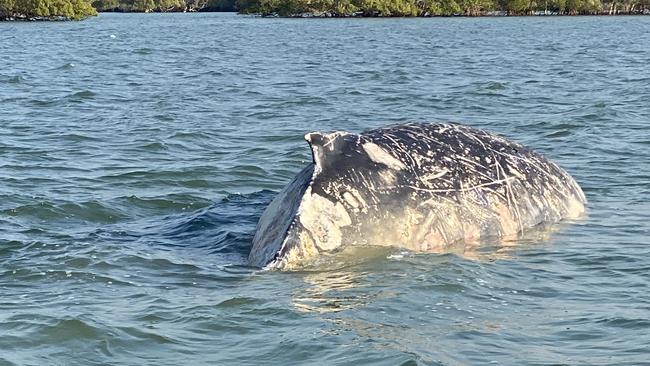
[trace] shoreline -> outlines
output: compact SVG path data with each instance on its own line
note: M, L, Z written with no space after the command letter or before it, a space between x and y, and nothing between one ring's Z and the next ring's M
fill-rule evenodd
M308 12L290 15L280 15L276 13L267 14L257 13L244 13L236 11L208 10L199 10L144 11L104 10L97 13L115 13L130 14L153 13L236 13L237 15L266 18L283 18L287 19L298 18L398 18L445 18L454 17L469 18L492 17L557 17L606 16L643 16L650 15L650 9L636 12L617 12L613 13L607 12L580 13L575 14L548 12L538 12L526 14L508 14L504 12L493 11L482 14L476 14L470 15L464 14L442 15L419 15L415 16L395 15L380 15L382 14L366 15L357 13L345 14L337 14L325 12L321 13Z
M160 11L135 11L113 10L98 11L98 14L106 13L125 14L153 14L176 13L235 13L243 16L265 18L300 19L346 19L355 18L359 19L364 18L434 18L497 18L520 17L588 17L588 16L601 17L650 16L650 9L646 9L641 12L618 12L614 13L604 12L581 14L536 13L530 14L508 14L496 12L490 12L483 14L476 14L470 15L464 14L442 15L429 15L429 14L413 16L393 15L388 16L379 14L370 15L358 14L304 13L292 15L264 14L251 14L241 13L234 11L188 10ZM53 16L49 17L14 15L13 16L0 18L0 22L63 22L88 19L91 16L80 19L74 19L62 16Z
M527 0L323 0L74 0L14 0L0 0L0 20L13 21L51 21L82 20L100 13L171 13L234 12L246 16L270 18L411 18L456 17L499 17L522 16L629 16L650 15L650 3L645 0L639 4L631 0L547 0L538 3Z
M0 18L0 22L49 22L64 22L76 20L67 17L61 16L46 17L36 16L32 17L28 16L12 16ZM80 20L87 19L85 18Z
M596 17L610 17L645 16L650 16L650 9L645 12L635 13L617 13L613 14L605 13L577 14L480 14L468 15L464 14L442 15L420 15L414 16L394 15L340 15L300 14L284 16L273 14L239 14L241 15L265 18L298 19L345 19L356 18L360 19L365 18L405 18L403 19L412 18L503 18L526 17L587 17L591 16Z

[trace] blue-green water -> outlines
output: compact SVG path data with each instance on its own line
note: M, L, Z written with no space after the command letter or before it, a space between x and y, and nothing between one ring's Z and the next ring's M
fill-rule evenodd
M0 23L0 365L401 365L643 365L650 360L650 17L306 20L261 19L222 14L103 14L89 21L58 23ZM452 120L499 132L543 152L568 170L580 182L589 200L588 216L579 221L531 231L514 243L490 243L472 256L406 253L398 250L367 250L303 272L264 272L244 265L256 221L271 197L311 158L302 134L314 130L361 130L394 122Z

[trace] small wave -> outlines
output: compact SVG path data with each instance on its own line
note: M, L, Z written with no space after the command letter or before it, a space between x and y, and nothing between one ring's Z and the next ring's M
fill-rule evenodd
M559 138L568 136L572 135L572 134L571 130L567 129L559 129L546 134L545 137L552 138Z
M84 90L82 91L76 92L68 96L67 99L78 100L93 99L96 95L97 94L89 90Z
M191 195L171 194L171 195L152 197L142 197L132 196L120 198L116 201L126 201L121 204L127 203L128 206L160 212L170 210L177 211L189 209L194 210L203 208L209 205L211 201Z
M230 174L239 179L244 178L249 178L266 177L269 173L264 169L255 165L237 165L230 170Z
M89 136L81 132L77 132L79 133L70 133L62 135L59 138L66 141L73 142L85 142L102 141L102 139L97 137Z
M214 70L210 70L202 73L202 75L213 77L220 77L224 75L224 73L220 71ZM262 93L256 92L258 95L262 95Z
M49 99L45 100L37 99L33 99L28 102L28 103L36 107L49 107L57 105L60 101L57 99Z
M73 63L65 63L65 64L55 69L60 70L66 70L71 69L77 66Z
M168 146L165 143L161 142L150 142L141 146L142 149L149 151L161 151L168 150Z
M50 107L55 106L62 103L69 102L81 102L85 100L93 99L97 94L89 90L84 90L72 93L64 97L59 97L48 99L33 99L29 101L30 104L37 107Z
M102 332L97 328L79 319L66 319L58 321L54 324L43 327L39 332L39 337L43 343L49 343L55 340L58 342L70 340L94 339Z
M486 84L484 84L483 89L488 90L504 90L506 89L506 85L502 83L498 82L490 82Z
M263 211L276 193L267 190L245 195L237 194L232 194L209 207L196 212L190 216L184 215L176 215L167 217L159 224L149 225L143 235L148 237L163 239L157 241L172 246L192 246L208 248L211 253L231 253L247 255L251 245L254 232L257 222Z
M646 330L650 328L650 320L641 318L614 317L615 318L610 318L604 319L597 321L597 323L604 324L608 326L616 328L633 329Z
M26 79L22 76L18 75L13 75L15 76L9 76L5 77L5 76L0 77L0 83L13 84L19 84L23 83Z
M165 335L159 334L150 329L146 331L133 327L123 327L119 328L121 332L126 333L122 336L135 339L139 341L153 342L157 344L175 344L180 343L175 339Z
M180 140L191 141L205 139L209 137L206 133L200 132L193 132L179 131L167 137L167 139L173 140L176 139ZM170 118L167 114L164 118ZM173 118L169 119L173 121Z
M248 305L257 305L263 302L259 299L251 297L235 297L224 300L215 306L218 308L229 308L240 309Z
M18 249L22 248L25 244L21 241L17 240L12 240L8 241L2 240L1 242L0 240L1 245L0 246L0 256L3 256L17 249ZM0 222L1 223L4 225L4 222Z
M156 119L162 122L170 122L174 121L174 117L172 115L168 114L159 114L152 116Z
M17 364L11 362L7 359L6 359L1 356L0 357L0 363L1 365L10 366L16 366Z
M550 125L550 128L557 129L561 129L572 130L581 128L585 128L585 124L581 123L576 123L574 121L570 122L561 122L556 124Z
M153 53L153 50L150 48L146 48L147 47L143 48L139 48L133 51L135 52L133 53L140 54L144 55Z
M42 202L27 204L0 211L4 215L23 218L29 217L44 221L75 220L98 223L114 223L124 219L128 216L118 210L108 207L97 201L78 202L58 202L42 201Z
M174 171L142 170L137 170L124 172L120 172L95 178L95 181L102 182L107 184L112 183L123 185L128 185L132 188L146 188L156 184L172 185L176 187L193 188L212 187L221 186L221 183L206 177L211 173L210 167L191 167L193 168L182 169ZM203 207L211 203L211 200L185 194L175 194L151 197L140 197L146 199L161 199L175 201L181 205L180 207L194 204L194 207L187 207L187 209ZM143 149L131 149L136 153L141 154ZM123 197L117 199L123 199Z

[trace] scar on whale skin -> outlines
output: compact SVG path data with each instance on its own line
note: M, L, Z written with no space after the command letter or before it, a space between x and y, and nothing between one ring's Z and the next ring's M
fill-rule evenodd
M347 132L311 133L304 136L311 147L313 162L306 167L283 189L262 214L257 227L249 257L249 264L260 267L284 269L299 268L321 255L334 252L349 246L392 246L417 251L445 252L456 242L476 246L483 237L505 238L520 234L529 228L543 223L551 224L563 219L579 217L585 210L586 198L576 181L564 170L541 155L521 145L489 132L457 124L443 123L408 123L380 128L357 134Z

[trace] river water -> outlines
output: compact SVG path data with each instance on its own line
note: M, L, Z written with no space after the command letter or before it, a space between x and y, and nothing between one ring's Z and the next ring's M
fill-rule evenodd
M481 365L649 365L650 354L650 17L584 17L393 19L265 19L224 14L104 14L82 22L42 23L0 23L0 365ZM512 243L488 242L474 255L408 253L395 249L367 248L299 272L267 272L245 266L257 218L273 197L310 159L305 132L340 130L357 131L403 121L456 121L500 133L542 152L568 170L582 186L590 203L584 219L531 230Z

